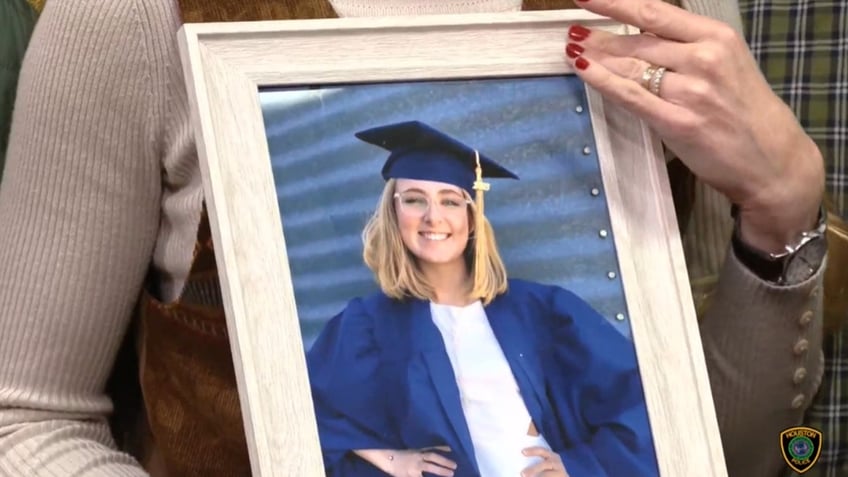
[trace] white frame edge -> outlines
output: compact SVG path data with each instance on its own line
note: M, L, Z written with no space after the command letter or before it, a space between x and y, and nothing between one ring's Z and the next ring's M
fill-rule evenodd
M514 77L573 73L563 56L566 28L575 22L621 34L633 29L579 9L489 14L381 18L185 24L179 38L221 284L253 476L323 476L323 468L299 325L259 99L258 89L271 86L438 79ZM587 88L590 109L633 336L636 347L661 477L727 476L716 417L661 145L642 122Z

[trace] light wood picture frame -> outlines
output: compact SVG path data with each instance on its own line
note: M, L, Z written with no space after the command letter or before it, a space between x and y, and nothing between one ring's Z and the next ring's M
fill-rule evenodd
M563 53L568 26L577 23L619 34L633 33L634 29L581 10L411 17L187 24L180 31L180 46L192 110L206 203L215 247L251 465L255 476L319 476L324 474L287 244L292 237L284 234L286 216L281 214L260 91L274 88L433 81L575 77ZM585 94L609 225L629 328L635 348L661 477L727 476L716 417L661 145L643 122L586 87Z

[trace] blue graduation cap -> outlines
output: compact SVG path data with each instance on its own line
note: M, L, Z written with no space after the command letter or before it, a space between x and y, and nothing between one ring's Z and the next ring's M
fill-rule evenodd
M473 196L476 189L488 190L488 184L482 182L482 177L519 179L516 175L494 161L456 139L420 121L406 121L377 127L355 133L356 137L366 142L386 149L390 154L382 169L382 176L385 180L397 178L437 181L452 184L464 189Z
M492 252L496 245L493 232L484 215L484 192L489 190L490 185L483 181L483 177L518 179L518 176L476 150L432 127L419 121L408 121L381 126L359 132L354 135L360 139L388 150L390 154L382 169L383 178L427 180L453 184L465 190L474 197L473 283L472 296L485 298L488 305L488 286L491 282L490 260L500 260Z

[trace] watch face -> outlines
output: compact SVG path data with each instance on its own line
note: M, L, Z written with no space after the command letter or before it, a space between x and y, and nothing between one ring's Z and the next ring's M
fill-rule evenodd
M818 237L808 242L793 254L788 257L783 278L784 283L795 284L802 282L810 278L819 268L824 258L827 248L827 242L824 237Z

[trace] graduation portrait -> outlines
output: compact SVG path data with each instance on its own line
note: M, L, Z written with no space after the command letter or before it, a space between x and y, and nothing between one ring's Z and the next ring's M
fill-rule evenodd
M599 477L725 476L722 449L662 145L643 121L586 85L563 55L563 34L575 23L614 34L635 33L632 27L580 10L185 25L179 37L192 111L207 210L248 451L254 476Z
M648 416L622 286L585 91L577 77L544 77L520 82L508 79L404 83L266 90L260 95L318 428L327 476L403 475L414 468L432 476L658 476Z

